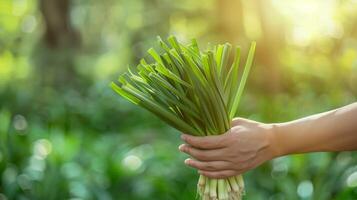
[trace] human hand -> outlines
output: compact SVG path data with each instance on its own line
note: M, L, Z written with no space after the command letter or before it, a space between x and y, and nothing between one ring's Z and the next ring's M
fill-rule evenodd
M238 175L256 167L268 160L274 158L277 154L273 142L273 126L241 118L237 118L232 121L232 128L227 132L221 135L200 137L183 134L181 138L186 143L179 146L180 151L188 154L195 159L186 159L185 164L194 168L198 169L200 174L212 178L224 178Z

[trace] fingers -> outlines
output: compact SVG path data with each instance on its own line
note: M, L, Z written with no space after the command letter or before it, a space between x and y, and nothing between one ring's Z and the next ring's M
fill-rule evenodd
M215 161L220 160L222 159L222 155L225 155L225 152L223 152L223 149L206 150L198 149L186 144L183 144L179 146L179 150L187 154L188 154L198 160L203 161Z
M221 179L224 178L235 176L241 173L238 172L233 170L214 171L207 171L199 170L199 173L204 176L211 178Z
M226 161L204 161L194 160L189 158L185 160L185 164L189 166L200 170L207 171L216 171L221 170L219 171L226 170L230 170L231 165L232 164Z
M197 136L193 136L185 134L182 134L181 139L184 141L188 144L194 147L201 149L215 149L224 148L229 140L228 134L225 134L213 136L203 136L205 137Z
M205 163L203 162L204 163L193 162L193 160L187 161L186 159L184 163L189 162L186 164L196 168L199 169L198 171L200 174L210 178L225 178L238 175L246 172L250 170L255 167L255 165L253 166L251 162L251 160L249 163L241 164L240 167L230 168L229 166L225 168L226 164L230 164L232 163L222 161L218 162L210 162L209 165L211 165L213 170L211 170L207 168Z

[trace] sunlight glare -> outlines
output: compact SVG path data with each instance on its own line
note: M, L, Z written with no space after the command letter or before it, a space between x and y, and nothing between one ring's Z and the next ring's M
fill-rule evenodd
M306 46L314 40L324 37L340 38L343 34L343 29L341 25L335 18L335 14L337 9L337 5L336 0L317 0L313 1L305 0L299 0L283 1L273 0L273 6L276 7L277 11L281 13L291 28L291 32L288 39L294 44L301 46Z

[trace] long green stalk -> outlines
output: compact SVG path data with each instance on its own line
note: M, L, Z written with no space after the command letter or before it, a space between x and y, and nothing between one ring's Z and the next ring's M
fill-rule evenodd
M200 51L196 40L192 40L191 44L187 45L180 44L173 35L168 38L168 44L158 37L158 42L161 49L158 51L152 48L147 51L152 58L152 63L142 59L135 70L128 70L128 72L120 76L117 82L113 82L111 86L115 92L132 102L148 110L167 123L182 132L193 135L202 136L222 134L230 129L230 123L235 115L242 96L243 92L253 60L255 49L255 41L251 45L241 77L239 69L240 54L241 50L237 46L234 56L234 61L229 64L230 57L231 45L227 43L223 45L218 45L213 48L215 50ZM198 182L197 187L198 193L203 200L226 200L230 199L239 200L244 192L244 184L242 176L237 176L224 179L211 179L201 175Z

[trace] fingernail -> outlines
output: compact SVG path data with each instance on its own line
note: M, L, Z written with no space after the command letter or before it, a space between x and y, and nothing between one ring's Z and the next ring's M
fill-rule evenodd
M179 146L179 150L183 152L184 150L184 144L182 144Z
M202 174L202 171L200 170L197 171L199 172L197 173Z
M186 164L189 164L190 160L191 159L187 159L183 162Z
M186 137L185 134L182 134L181 137L181 139L185 141Z

